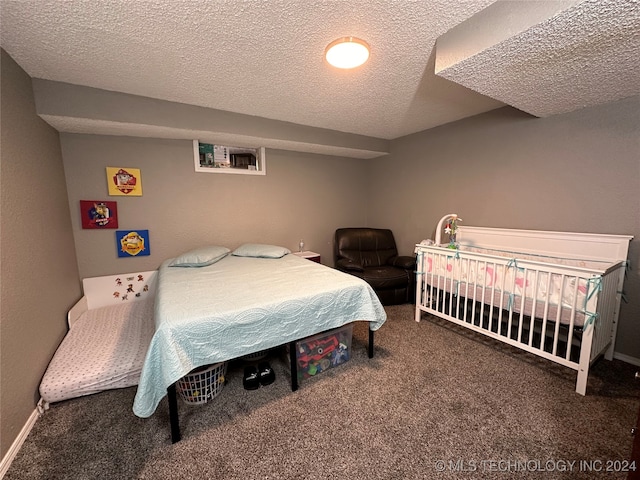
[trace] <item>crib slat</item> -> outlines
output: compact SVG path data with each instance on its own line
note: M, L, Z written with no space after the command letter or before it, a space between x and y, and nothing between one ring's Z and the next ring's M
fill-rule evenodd
M558 340L559 334L561 307L561 302L562 292L564 292L564 289L566 277L563 273L560 280L559 299L558 304L556 310L556 318L554 332L552 353L555 357L557 354Z
M522 342L522 335L524 319L523 315L525 311L525 300L527 297L527 287L528 269L525 268L521 296L521 303L519 319L518 328L518 333L517 338L518 342Z
M483 323L485 307L486 303L485 304L486 292L486 282L483 282L481 286L480 306L479 319L479 326L482 327ZM486 261L483 262L484 267L484 271L486 271Z
M515 299L516 285L516 279L518 270L516 266L512 266L513 270L513 274L509 291L508 317L507 334L508 338L511 338L511 331L513 320L513 315ZM505 271L504 276L507 277L507 271Z
M502 266L501 280L502 279L500 287L501 291L500 298L500 309L502 313L501 318L501 326L503 322L502 317L504 316L504 312L506 312L508 324L511 325L512 321L513 306L510 301L510 292L513 292L513 282L511 282L511 285L507 285L507 278L509 274L509 264L507 264Z
M496 284L496 279L498 266L496 263L492 263L488 275L490 275L491 293L491 303L490 324L489 329L493 332L493 320L494 316L493 312L497 310L497 329L499 335L500 333L503 315L503 297L502 292L504 292L504 275L502 275L502 282L499 288ZM497 294L499 295L498 304L495 304ZM485 276L487 273L487 264L485 261ZM500 267L504 270L504 265Z
M573 335L575 320L577 302L578 294L578 289L580 281L580 278L576 276L577 277L573 277L575 281L573 288L573 301L571 307L568 336L567 341L567 351L565 355L565 360L570 360L571 348L573 339Z
M539 346L540 350L544 350L544 340L546 337L546 333L548 317L550 301L550 294L549 294L551 286L551 278L552 274L549 272L547 272L546 294L543 314L542 319L542 326L540 344Z
M470 322L468 320L469 304L469 286L471 278L470 276L471 268L471 259L466 259L467 263L467 267L468 277L465 283L464 291L463 312L463 320L465 324Z
M533 342L534 325L536 316L536 311L539 288L540 275L540 271L536 268L535 275L534 288L532 297L533 299L532 311L530 317L530 324L528 345L531 347Z
M477 297L476 278L469 278L473 282L472 297L473 306L471 316L471 322L475 327L476 323L475 321L477 308L476 310L475 306L477 303ZM479 260L474 258L475 269L473 270L474 274L474 277L477 275L478 270Z
M445 286L447 283L449 286L449 294L448 309L449 315L454 316L452 310L453 300L455 293L455 279L454 274L456 270L456 262L455 257L451 259L451 263L449 265L449 260L447 257L447 266L451 265L451 270L447 269L449 273L449 278L448 283L445 279Z

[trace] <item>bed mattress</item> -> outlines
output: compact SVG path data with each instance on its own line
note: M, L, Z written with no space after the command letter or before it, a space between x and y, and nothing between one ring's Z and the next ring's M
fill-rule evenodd
M100 392L105 390L133 386L138 384L146 352L154 332L153 318L153 298L139 301L125 301L116 305L86 311L77 320L62 341L47 369L40 385L40 393L43 400L50 403Z
M178 268L168 266L172 259L165 261L159 269L154 317L156 331L147 354L133 408L136 416L147 417L154 412L159 402L166 394L166 388L195 368L228 360L287 343L358 320L369 321L371 330L376 330L386 321L386 314L374 291L364 280L290 254L278 259L228 256L212 265L196 268Z

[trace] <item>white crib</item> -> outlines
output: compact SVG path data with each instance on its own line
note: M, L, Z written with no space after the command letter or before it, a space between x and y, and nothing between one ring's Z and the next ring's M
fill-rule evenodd
M455 248L449 244L440 244L442 219L436 231L436 242L424 241L416 246L417 259L415 320L419 322L423 311L578 371L576 392L585 396L589 366L602 354L612 360L629 243L633 236L623 235L568 233L461 226L457 228Z

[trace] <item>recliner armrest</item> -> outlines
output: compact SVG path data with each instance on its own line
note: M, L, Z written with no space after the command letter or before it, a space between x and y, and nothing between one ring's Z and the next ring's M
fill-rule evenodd
M336 266L339 270L356 271L360 272L364 271L363 266L351 260L345 258L341 258L336 262Z
M412 256L397 256L389 259L389 264L393 266L409 270L415 269L416 262L416 258Z

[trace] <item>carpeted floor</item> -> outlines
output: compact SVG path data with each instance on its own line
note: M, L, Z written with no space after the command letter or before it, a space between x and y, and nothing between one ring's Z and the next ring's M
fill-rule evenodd
M614 470L631 455L631 433L640 405L640 385L632 379L637 368L619 361L600 360L592 369L585 398L575 393L575 372L433 318L413 321L413 305L387 307L388 320L376 334L376 356L369 360L366 355L367 325L359 322L355 325L351 361L303 382L298 392L291 392L286 356L270 358L277 375L276 383L252 392L242 388L242 365L232 364L227 375L228 382L218 397L206 405L190 406L178 401L183 441L171 445L166 399L150 419L135 418L131 409L136 388L112 391L55 404L37 422L6 475L6 480L23 479L325 479L340 478L359 479L560 478L624 479L627 473L605 471L609 465Z

